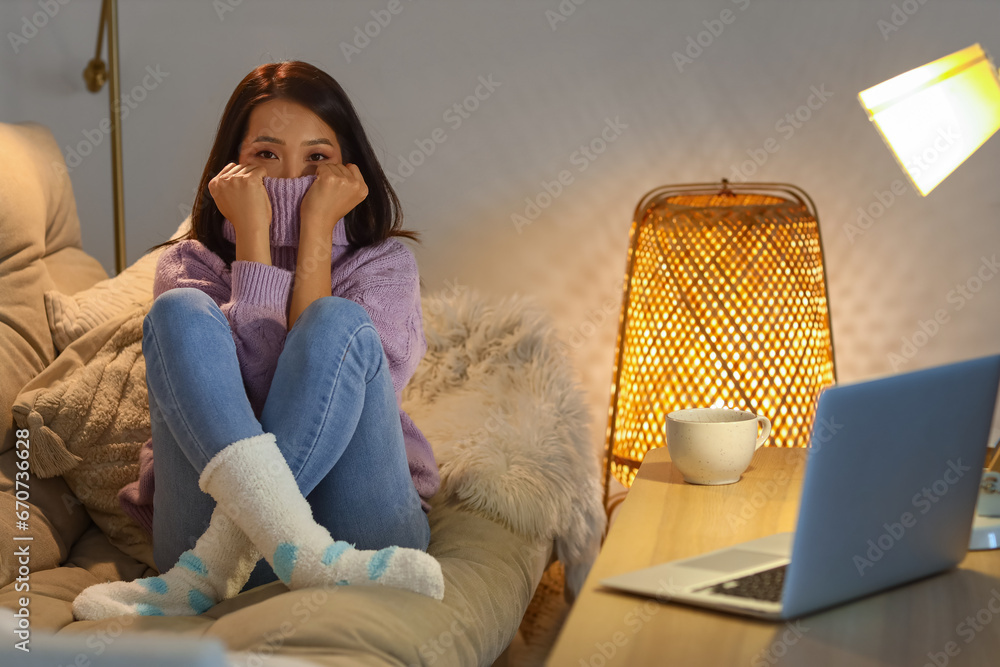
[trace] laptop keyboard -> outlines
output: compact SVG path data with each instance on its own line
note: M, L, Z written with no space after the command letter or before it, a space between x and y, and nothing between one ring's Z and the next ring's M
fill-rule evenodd
M788 564L757 573L700 589L696 592L702 592L748 598L772 602L779 602L782 594L785 572Z

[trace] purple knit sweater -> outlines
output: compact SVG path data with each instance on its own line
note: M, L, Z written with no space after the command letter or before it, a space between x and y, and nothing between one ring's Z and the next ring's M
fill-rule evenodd
M316 177L309 175L296 178L262 178L273 208L270 232L272 266L253 261L234 260L229 270L221 258L197 241L188 239L166 248L158 260L153 288L154 299L167 290L179 287L196 287L211 296L229 320L248 399L259 419L287 332L287 315L299 238L299 204ZM381 338L399 406L402 392L427 349L423 331L417 264L411 252L393 236L375 245L353 248L348 244L344 218L337 222L333 232L331 294L355 301L366 310ZM431 508L427 501L439 489L440 477L430 444L401 407L400 416L410 473L425 512ZM123 487L117 495L122 509L152 534L154 473L152 437L140 448L140 479ZM223 235L235 243L234 228L228 219L223 222Z

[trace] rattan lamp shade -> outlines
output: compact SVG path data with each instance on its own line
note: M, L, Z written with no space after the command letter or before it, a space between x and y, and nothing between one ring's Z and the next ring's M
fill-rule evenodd
M638 205L631 231L607 435L605 502L611 474L628 488L647 450L665 445L665 415L677 409L726 406L765 415L773 425L769 446L807 447L818 393L836 380L820 230L812 201L795 186L759 183L732 185L724 183L669 186L649 192Z

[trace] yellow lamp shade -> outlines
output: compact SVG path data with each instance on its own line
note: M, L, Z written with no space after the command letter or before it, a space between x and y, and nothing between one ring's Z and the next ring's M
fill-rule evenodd
M969 47L904 73L859 93L858 98L874 124L917 190L925 196L951 173L1000 128L1000 79L990 57L978 43Z
M667 185L650 191L638 204L631 229L611 395L605 457L605 507L612 476L629 488L647 451L665 445L666 415L675 410L702 407L731 407L766 416L773 422L769 446L807 447L819 391L835 382L832 334L819 225L811 199L796 186L768 183L728 184L724 179L721 191L718 184Z

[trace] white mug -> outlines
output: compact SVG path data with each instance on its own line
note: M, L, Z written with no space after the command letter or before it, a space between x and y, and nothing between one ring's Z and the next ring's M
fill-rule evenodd
M723 408L697 408L670 412L667 417L667 444L671 459L687 483L707 485L719 485L735 483L749 466L754 452L766 442L772 430L769 419L746 411ZM758 437L758 423L762 428L762 432Z

